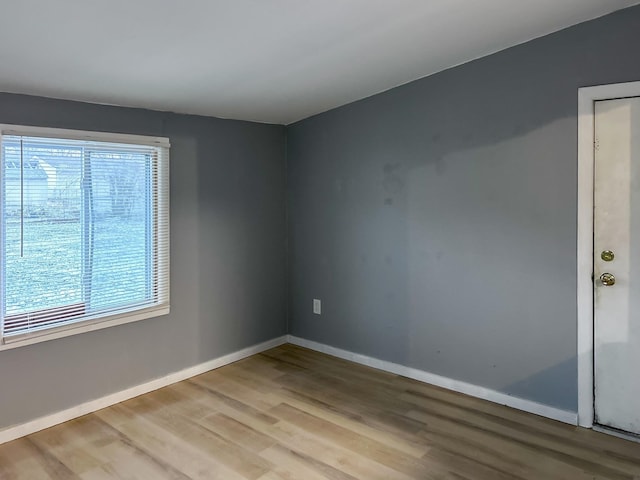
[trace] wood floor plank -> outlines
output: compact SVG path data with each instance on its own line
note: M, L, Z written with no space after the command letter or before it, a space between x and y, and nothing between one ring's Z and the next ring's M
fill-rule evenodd
M27 479L47 480L78 479L77 475L59 460L50 453L40 448L32 442L30 438L26 437L7 444L2 446L0 453L0 461L2 476L2 480Z
M78 434L77 429L74 429L72 424L63 424L57 428L44 430L35 434L30 437L30 441L41 450L46 452L56 458L75 474L79 475L87 471L101 466L104 462L91 452L89 448L85 448L85 439Z
M245 480L413 480L640 480L640 444L564 424L287 344L210 372L0 446L0 480L137 480L181 480L204 479Z
M277 444L262 453L263 457L269 460L276 466L274 472L280 478L290 480L300 479L319 480L325 480L329 478L345 480L352 480L356 478L332 467L315 458L302 454L298 450L289 449L281 445Z
M332 475L327 478L339 477L337 472L360 479L383 480L390 479L405 480L411 477L389 468L369 456L364 456L354 452L344 449L332 442L303 427L286 422L279 422L278 424L268 427L267 430L270 435L278 440L278 445L308 466L326 474L330 471Z
M534 463L529 460L537 453L517 444L479 432L458 427L449 423L441 423L436 419L430 419L427 430L420 435L432 443L434 447L427 455L433 458L438 458L438 454L446 453L448 457L458 460L466 460L482 465L490 466L500 472L508 472L515 478L534 480L542 478L552 478L556 480L574 480L590 478L573 467L551 458L543 457Z
M161 403L154 400L152 396L142 396L128 403L127 407L134 411L138 416L147 420L201 451L208 456L213 457L221 464L250 480L254 480L263 475L272 469L272 465L262 458L239 445L228 441L214 430L193 421L188 417L174 412L170 407L163 408ZM155 409L154 406L161 406Z
M408 445L412 445L418 449L428 448L428 444L415 435L422 429L422 424L414 420L396 413L376 407L372 408L366 406L361 402L354 399L343 398L327 389L311 393L304 388L298 389L283 387L278 392L278 396L288 402L301 402L310 407L323 411L327 415L334 415L341 418L340 422L349 421L386 433L392 438L400 438Z
M404 436L398 435L386 429L380 429L375 426L362 421L361 417L355 416L335 408L326 408L316 402L312 402L308 397L302 397L291 391L281 390L277 395L273 395L274 401L279 400L279 403L284 403L328 422L339 425L345 428L349 431L356 433L407 454L419 458L423 456L430 448L427 442L416 442L411 438Z
M222 409L226 407L234 410L243 414L251 416L260 421L270 424L276 423L277 419L273 418L263 411L250 405L252 403L252 399L246 399L249 401L245 402L239 401L223 393L214 385L209 385L198 378L185 381L189 383L205 392L215 400L218 402L218 408ZM266 406L270 408L270 404Z
M80 477L102 477L105 471L113 478L153 478L175 480L188 480L187 476L170 465L161 458L150 454L143 444L138 444L94 414L82 417L49 430L54 430L67 425L76 432L86 445L85 448L91 452L92 456L99 459L103 462L101 466L82 473ZM74 444L64 444L71 450L75 449Z
M282 404L269 411L273 415L316 435L342 448L363 456L367 456L373 460L384 465L397 472L413 477L427 470L424 463L420 459L385 445L377 441L359 434L344 427L322 419L286 404Z
M209 429L217 432L225 438L254 452L259 453L277 443L276 440L260 432L236 418L231 417L222 413L216 413L207 417L205 423Z
M118 422L118 412L127 407L119 405L95 413L106 422L117 426L116 428L124 435L143 448L151 455L162 459L174 469L193 479L221 479L238 480L243 479L242 475L227 468L213 455L205 455L194 445L186 441L148 420L137 417L133 420L124 423Z
M419 411L409 413L414 418L421 418L429 425L433 425L443 419L447 424L449 431L457 429L461 432L465 432L467 438L476 432L484 434L483 439L494 444L501 440L512 445L517 445L524 448L525 454L530 456L535 453L541 453L548 462L552 459L557 460L557 466L574 467L578 469L586 469L591 473L596 473L604 475L608 478L622 480L630 477L623 471L624 465L619 463L613 468L600 463L592 457L588 457L588 452L581 452L579 457L566 453L564 445L556 443L546 443L544 438L534 438L512 429L506 431L488 423L482 422L478 419L470 419L466 417L447 414L441 410L435 411L425 408ZM572 474L577 478L577 473Z
M462 423L493 434L527 446L533 449L547 450L548 455L556 458L564 455L564 461L570 464L585 465L585 463L592 463L591 471L601 471L611 475L631 473L637 468L637 463L629 459L615 458L599 450L588 445L578 445L569 438L550 433L538 431L538 435L531 435L532 430L523 430L520 423L505 419L498 415L479 414L460 407L454 404L441 402L436 404L421 402L416 402L416 409L433 413L449 418L457 424Z

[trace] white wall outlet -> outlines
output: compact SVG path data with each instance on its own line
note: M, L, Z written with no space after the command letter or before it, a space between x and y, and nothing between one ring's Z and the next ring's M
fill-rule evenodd
M313 302L313 313L319 315L321 314L321 300L317 299L314 299Z

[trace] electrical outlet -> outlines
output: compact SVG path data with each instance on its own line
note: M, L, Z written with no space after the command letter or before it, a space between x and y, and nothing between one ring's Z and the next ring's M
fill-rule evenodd
M319 315L321 314L321 300L317 299L314 299L313 302L313 313Z

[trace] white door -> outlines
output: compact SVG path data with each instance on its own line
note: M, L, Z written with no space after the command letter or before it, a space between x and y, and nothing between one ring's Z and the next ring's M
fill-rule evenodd
M595 422L601 425L640 435L640 97L595 102L594 267L594 369Z

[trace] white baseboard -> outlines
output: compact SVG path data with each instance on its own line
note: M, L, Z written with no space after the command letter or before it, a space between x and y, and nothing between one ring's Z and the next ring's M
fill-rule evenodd
M483 387L445 377L435 374L398 364L355 353L312 341L288 335L286 340L290 343L381 370L410 378L426 383L521 410L573 425L577 425L578 417L576 412L567 411L546 405L537 402L516 397Z
M143 384L139 385L21 424L0 430L0 444L19 438L147 393L237 361L283 344L287 342L385 371L507 406L576 426L578 418L577 413L559 409L485 388L398 364L381 360L290 335L286 335L226 355Z
M245 358L283 344L287 342L287 336L282 336L226 355L157 379L70 408L53 414L47 415L25 423L13 426L0 430L0 444L13 440L93 412L138 396L184 380Z

